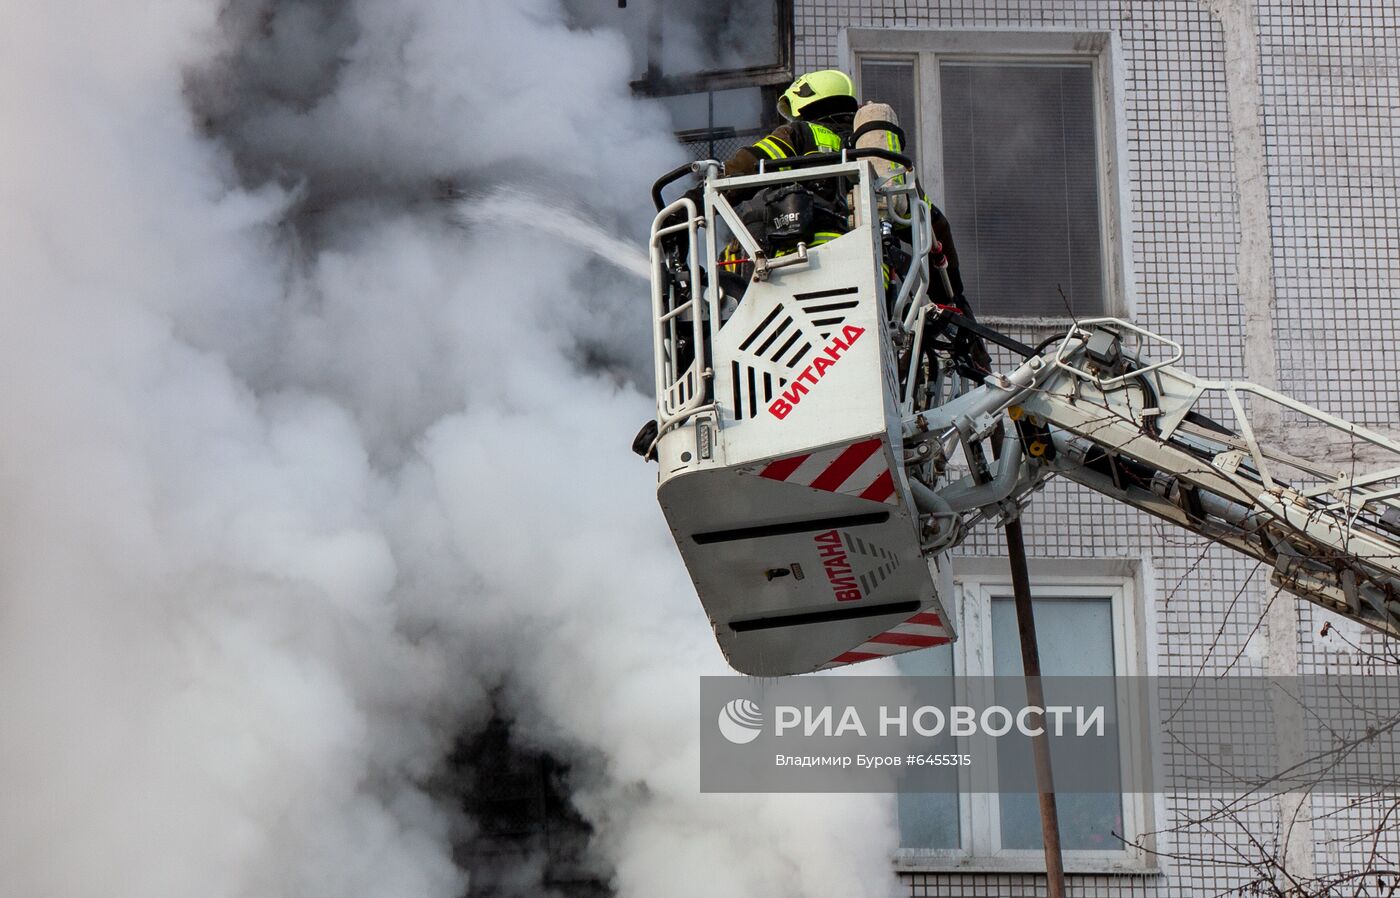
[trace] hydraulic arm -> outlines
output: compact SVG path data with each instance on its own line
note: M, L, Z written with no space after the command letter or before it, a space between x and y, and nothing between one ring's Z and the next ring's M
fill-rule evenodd
M1250 383L1198 379L1173 365L1184 355L1179 345L1119 319L1086 320L1006 375L989 375L975 386L906 419L906 440L922 460L910 470L919 484L914 497L928 517L931 550L955 543L977 518L1010 514L1048 477L1056 473L1267 563L1275 585L1392 636L1400 636L1400 447L1381 435ZM1335 447L1338 436L1351 447L1345 471L1283 451L1266 440L1286 428ZM981 441L1006 433L999 461L987 466ZM961 450L967 473L953 479L949 462ZM1202 413L1203 407L1232 421L1225 426Z

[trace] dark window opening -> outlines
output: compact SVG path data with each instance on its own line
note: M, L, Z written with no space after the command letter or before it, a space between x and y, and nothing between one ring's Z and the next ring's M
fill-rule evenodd
M776 103L781 88L752 86L669 96L661 99L670 114L676 136L692 158L726 160L741 148L753 144L772 130L778 122Z
M743 86L786 83L792 78L793 32L793 0L712 0L706 3L687 3L674 0L628 0L623 6L615 0L565 0L574 27L614 29L622 33L632 53L633 88L644 94L659 96Z
M524 879L533 878L540 891L563 898L611 898L607 872L597 869L597 860L587 851L593 830L569 803L566 780L568 767L550 756L526 751L512 743L508 723L496 716L483 731L463 740L449 760L449 768L436 785L438 794L456 800L469 821L453 849L456 862L470 873L470 888L464 898L503 898L520 894Z

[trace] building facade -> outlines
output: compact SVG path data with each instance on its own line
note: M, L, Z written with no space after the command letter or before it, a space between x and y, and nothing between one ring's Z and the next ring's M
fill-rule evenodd
M1120 315L1185 345L1187 369L1211 378L1252 380L1391 435L1400 430L1400 261L1400 7L1390 0L922 0L794 0L794 69L840 67L852 72L867 99L882 98L898 108L926 185L954 224L970 297L983 318L1033 344L1080 316ZM1225 675L1396 671L1377 635L1346 628L1322 610L1276 591L1255 563L1063 481L1036 497L1026 520L1046 673ZM1196 796L1063 796L1061 808L1071 895L1210 896L1225 894L1327 894L1325 880L1396 865L1400 833L1380 802L1349 806L1339 797L1286 795L1213 816L1221 805ZM1035 802L968 796L903 796L896 863L913 896L1010 896L1044 894ZM909 670L965 673L1018 673L1001 534L984 530L963 546L957 569L963 638L957 646L910 655ZM1350 451L1285 417L1259 408L1269 439L1297 454L1344 463Z

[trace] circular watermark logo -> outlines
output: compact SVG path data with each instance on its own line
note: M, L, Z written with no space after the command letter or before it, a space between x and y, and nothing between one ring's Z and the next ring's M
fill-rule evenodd
M729 702L722 708L718 718L718 724L721 734L731 743L740 745L752 742L761 734L763 722L763 712L757 704L747 699L736 699Z

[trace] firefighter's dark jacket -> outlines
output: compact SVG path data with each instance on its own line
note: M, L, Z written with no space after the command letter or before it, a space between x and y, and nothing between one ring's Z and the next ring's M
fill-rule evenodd
M806 155L818 152L839 151L853 131L853 114L846 113L831 116L812 122L797 120L780 125L767 136L751 146L742 148L725 164L726 176L750 175L757 172L760 159L768 160Z

